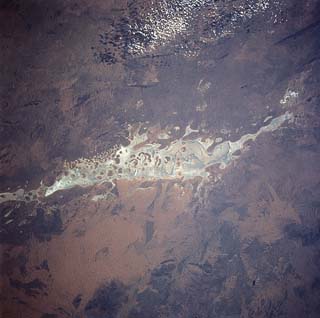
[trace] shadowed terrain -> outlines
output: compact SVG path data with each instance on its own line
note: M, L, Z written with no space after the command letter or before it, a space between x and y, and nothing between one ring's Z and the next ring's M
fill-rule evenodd
M154 318L319 317L320 313L320 103L320 2L316 0L297 1L223 0L86 1L0 0L0 133L0 316L31 318Z

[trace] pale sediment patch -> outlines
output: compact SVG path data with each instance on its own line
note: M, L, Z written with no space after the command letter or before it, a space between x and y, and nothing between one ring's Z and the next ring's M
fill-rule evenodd
M65 163L65 168L63 172L52 185L47 187L43 185L37 189L30 192L32 196L28 197L28 200L36 200L42 197L47 197L58 191L74 188L75 186L86 187L93 186L116 180L147 180L154 181L164 179L191 179L197 177L201 177L205 178L209 176L207 168L213 165L217 165L222 169L226 168L233 161L239 157L238 152L244 148L245 144L249 141L254 141L260 134L274 131L280 128L283 123L293 118L292 113L287 112L269 121L270 123L260 128L256 133L243 135L240 139L234 142L227 140L215 146L212 151L209 151L214 143L214 138L208 138L204 140L200 137L193 139L189 139L191 132L198 132L187 126L186 132L183 137L177 140L173 140L169 145L163 148L160 143L149 141L147 133L141 134L133 133L129 146L120 146L113 151L105 153L89 159L85 158L81 158L74 162L69 163ZM18 190L17 192L0 194L0 202L11 201L27 201L26 197L23 190Z
M42 186L37 189L28 191L26 191L21 188L16 191L12 192L6 192L0 193L0 204L4 202L11 201L23 201L27 202L31 201L35 201L40 197L42 196L44 192L43 193Z
M285 107L291 107L297 101L299 94L299 93L294 91L290 89L287 89L283 97L280 101L280 104L284 105L282 106Z

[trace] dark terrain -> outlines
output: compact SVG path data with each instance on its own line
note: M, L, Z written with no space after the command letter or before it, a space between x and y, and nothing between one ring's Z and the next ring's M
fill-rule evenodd
M23 188L24 199L0 201L0 316L4 318L22 317L27 318L227 318L320 317L320 1L202 0L193 1L163 0L91 0L0 0L0 193L13 192ZM162 140L163 146L182 137L188 124L195 131L193 136L214 139L213 148L223 140L235 141L256 131L287 111L293 116L278 129L261 134L239 151L237 159L224 169L216 165L207 169L212 178L142 180L114 179L115 186L105 183L87 187L73 187L36 200L30 191L53 183L64 171L64 163L99 155L118 145L128 146L130 126L148 133L149 142L157 142L161 133L170 132L170 141Z

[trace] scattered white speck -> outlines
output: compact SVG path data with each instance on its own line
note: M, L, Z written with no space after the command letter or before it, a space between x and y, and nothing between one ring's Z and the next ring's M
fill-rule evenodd
M295 103L299 95L299 93L289 89L287 89L282 99L280 100L280 104L290 107L291 106Z
M4 215L4 218L6 218L10 216L13 210L13 209L9 211Z
M206 110L208 106L206 102L204 100L203 102L197 105L196 107L196 111L198 112L202 112Z
M206 93L207 91L211 86L211 82L207 81L206 83L203 79L201 79L197 87L197 89L202 95Z
M247 21L257 14L265 11L270 8L271 4L278 5L279 1L263 0L227 0L222 3L210 0L163 0L158 2L153 0L150 4L150 9L146 13L142 13L138 20L133 20L128 26L132 36L131 41L128 45L128 53L134 55L138 55L150 53L160 47L169 43L179 36L192 32L195 20L205 9L204 14L208 14L207 20L211 21L210 25L212 26L208 34L205 38L209 41L233 34L235 29L243 22ZM184 43L180 43L183 54L193 56L198 54L193 50L188 50Z
M267 116L264 120L263 122L265 123L269 120L273 118L272 116Z

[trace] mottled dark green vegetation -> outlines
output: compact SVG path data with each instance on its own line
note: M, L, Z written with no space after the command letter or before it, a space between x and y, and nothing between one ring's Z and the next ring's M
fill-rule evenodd
M104 285L97 289L93 296L86 305L84 310L86 318L115 318L120 310L122 305L127 302L126 287L120 282L116 281L112 281L109 283Z
M58 315L57 314L45 313L46 314L42 314L41 317L42 318L58 318Z
M316 299L319 295L320 285L319 275L312 278L315 273L315 267L311 266L313 274L308 273L308 269L302 276L294 269L299 266L296 258L291 253L295 246L289 239L284 238L272 244L263 244L256 240L247 243L248 247L244 251L248 258L250 266L255 269L257 275L253 281L249 279L240 254L239 239L234 228L223 223L220 228L220 242L224 252L213 264L206 260L198 263L185 262L179 270L174 260L169 260L152 271L148 287L141 292L136 294L137 305L131 309L129 317L161 317L165 316L170 317L239 317L245 308L248 313L248 317L256 317L260 315L264 317L288 317L294 309L296 298L309 304L306 312L314 316L319 310ZM283 286L283 291L277 296L259 298L258 303L255 299L259 294L263 296L263 292L272 280ZM198 268L198 270L187 274L190 280L186 288L182 290L177 287L177 283L188 270L189 266ZM227 283L229 277L236 277L235 288L229 289ZM305 252L302 245L297 250L297 254L303 255ZM288 280L294 287L289 286L285 287ZM230 236L228 231L235 232ZM305 283L311 278L310 283Z
M0 243L6 243L20 245L25 243L33 236L40 241L45 240L50 240L51 236L60 234L62 231L62 223L59 209L51 209L48 211L41 207L37 207L35 204L22 202L9 202L2 205L0 213L1 217L1 222ZM5 216L8 212L12 211L10 215L6 218ZM14 220L10 223L7 223L9 220Z
M217 225L211 228L214 239L209 238L201 244L200 261L196 262L185 259L178 264L172 259L152 271L148 288L135 296L139 304L130 311L130 317L147 317L152 313L153 317L226 317L239 317L245 308L249 317L287 317L298 311L302 316L318 317L320 310L318 301L320 294L319 290L320 282L318 270L320 262L319 222L320 218L319 197L319 187L315 180L308 185L303 181L312 173L309 165L317 167L315 150L308 150L308 161L303 153L295 147L291 146L300 137L288 131L289 137L281 136L280 142L274 143L274 139L264 141L270 155L265 154L258 141L258 150L247 154L236 172L226 174L223 182L212 189L205 207L200 207L195 210L196 213L203 213L203 209L207 209ZM219 220L225 210L233 210L243 222L249 218L248 208L252 203L261 202L273 203L274 199L266 182L272 185L281 199L291 203L298 213L301 223L290 223L283 226L281 238L271 243L264 242L256 238L241 242L236 224ZM213 262L205 259L206 251L215 244L219 246L221 255ZM177 288L179 279L187 272L190 280L188 287L182 290ZM275 282L280 291L272 296L264 295L264 291L268 288ZM254 196L247 188L248 184L258 180L264 180L258 183ZM272 209L268 205L257 211L264 217L270 215ZM230 290L227 286L228 277L236 277L235 287ZM252 170L248 163L259 163L260 169ZM257 274L253 277L249 277L247 270L248 266ZM292 176L290 170L295 172L295 187L292 187ZM198 271L191 272L187 270L188 266L197 267ZM242 255L245 255L248 263L244 265ZM312 137L312 130L306 132ZM276 164L270 167L270 160ZM279 151L282 146L286 152ZM298 161L299 169L294 167ZM267 179L260 177L267 174Z
M19 272L22 276L26 276L27 272L26 266L28 260L26 256L22 253L19 254L15 257L10 256L10 254L6 252L7 253L3 253L2 257L1 270L1 274L4 274L10 276L14 271L17 268Z
M230 267L230 257L221 257L213 264L206 262L197 264L193 263L186 263L185 266L191 266L199 268L196 273L191 274L190 281L187 287L183 290L177 288L176 283L181 277L177 271L177 267L175 263L171 261L161 265L151 272L150 287L141 292L136 295L138 305L130 311L130 317L161 317L165 316L170 317L212 317L216 315L220 317L236 315L240 315L241 311L241 298L243 294L249 299L253 295L250 290L250 286L243 281L246 276L239 258L233 258L233 262ZM233 292L221 298L219 295L224 292L224 285L229 274L238 274L239 280ZM243 292L240 296L240 290ZM181 271L187 270L186 268Z
M174 272L176 268L176 264L170 260L167 262L154 269L151 274L150 282L150 286L141 292L136 294L136 298L138 305L130 311L129 318L139 317L148 317L152 315L157 318L161 311L161 307L168 305L168 297L170 296L171 290L172 281Z
M43 260L41 264L35 268L38 270L44 270L48 272L50 271L49 268L48 262L47 260Z
M11 279L10 280L10 285L14 288L21 290L22 290L29 296L31 296L35 297L35 296L40 294L47 286L42 282L39 279L35 279L27 283L24 283L17 280Z
M154 232L154 222L152 221L147 221L145 225L145 242L147 243L152 239Z
M122 207L123 209L123 205L119 203L120 204L117 204L112 208L111 213L113 215L119 215L119 212L120 214Z
M319 242L320 240L320 226L319 221L312 227L310 227L298 224L290 224L286 225L285 230L288 234L288 237L295 240L301 241L302 245L304 246L308 246L317 244L320 246Z
M77 309L80 305L82 300L82 296L83 295L79 294L73 299L72 303L75 309Z

